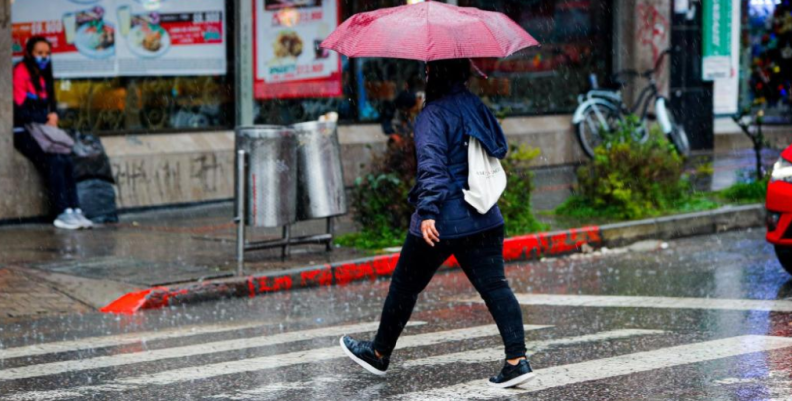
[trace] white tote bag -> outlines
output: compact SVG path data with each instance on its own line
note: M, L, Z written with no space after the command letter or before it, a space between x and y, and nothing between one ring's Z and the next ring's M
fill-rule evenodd
M489 155L481 145L478 140L473 137L469 137L468 159L469 163L469 175L468 180L469 190L463 190L465 201L475 208L481 214L486 214L497 202L507 185L507 177L498 159Z

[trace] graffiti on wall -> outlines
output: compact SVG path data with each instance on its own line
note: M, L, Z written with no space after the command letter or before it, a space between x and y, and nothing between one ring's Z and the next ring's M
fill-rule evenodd
M658 9L655 5L648 3L642 3L637 5L638 24L638 37L640 46L645 49L649 49L652 55L652 66L656 63L661 53L668 45L668 38L670 27L668 18L662 13ZM658 73L664 70L662 65Z
M135 158L111 161L117 190L119 207L133 207L172 203L181 203L202 200L228 198L232 195L233 178L227 175L233 173L233 154L229 152L220 154L211 153L189 156L152 158Z

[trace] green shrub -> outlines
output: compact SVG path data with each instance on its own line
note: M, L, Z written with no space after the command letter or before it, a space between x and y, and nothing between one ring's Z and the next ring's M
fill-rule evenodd
M765 177L762 181L754 181L746 183L738 183L719 192L717 196L729 202L746 203L764 202L766 195L769 177Z
M541 154L540 149L521 145L511 144L508 156L501 162L507 174L507 187L499 200L498 205L504 217L506 232L509 236L525 234L545 230L549 227L536 219L532 210L531 196L534 188L533 183L533 174L529 168L531 162Z
M557 214L578 218L601 217L616 219L638 219L680 210L714 208L715 204L693 194L690 184L683 175L683 161L659 129L651 129L648 140L643 143L633 140L633 134L639 127L637 119L629 117L612 136L607 137L603 144L596 148L593 160L578 169L577 175L578 179L576 194L556 209Z
M364 177L357 177L351 193L351 202L353 210L353 219L362 230L358 233L341 236L335 242L341 245L365 249L377 249L401 245L407 232L414 207L408 203L407 196L415 182L416 164L414 140L409 136L403 136L399 142L390 142L386 151L382 156L374 158L370 169L371 173Z

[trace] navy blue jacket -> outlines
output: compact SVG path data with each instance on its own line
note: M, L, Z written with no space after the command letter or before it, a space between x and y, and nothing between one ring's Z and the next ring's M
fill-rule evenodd
M410 192L409 201L417 208L411 219L410 234L422 236L420 226L423 220L434 219L441 239L459 238L495 228L504 224L503 218L497 204L483 216L464 200L463 189L468 189L468 136L475 137L492 157L503 159L508 150L505 136L494 115L478 98L460 84L446 96L428 103L417 119L415 127L415 138L418 166L416 185Z

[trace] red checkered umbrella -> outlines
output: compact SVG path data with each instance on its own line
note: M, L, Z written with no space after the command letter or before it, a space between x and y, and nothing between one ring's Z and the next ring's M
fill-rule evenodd
M483 11L476 8L459 7L437 2L430 1L416 4L383 9L354 15L343 23L322 43L321 47L334 50L349 57L384 57L427 61L462 58L497 58L509 56L519 50L540 44L517 24L502 13Z

